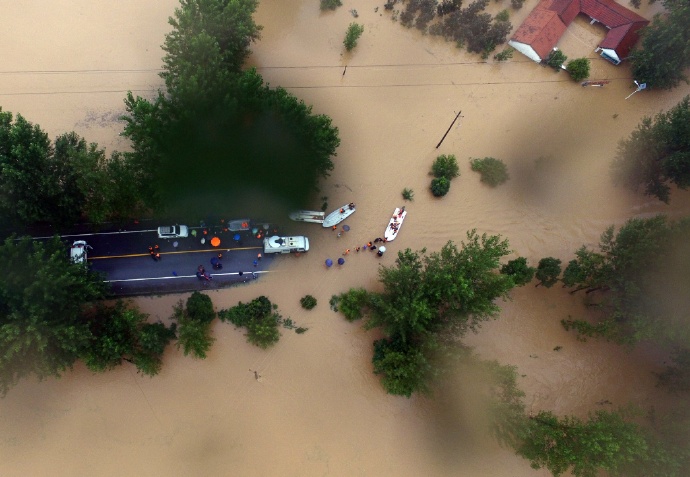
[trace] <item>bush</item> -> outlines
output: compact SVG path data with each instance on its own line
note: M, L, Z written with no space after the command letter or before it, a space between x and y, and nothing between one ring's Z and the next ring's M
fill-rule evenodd
M580 81L588 78L590 74L590 60L587 58L579 58L569 62L566 67L566 69L571 76L574 81Z
M331 307L336 311L340 311L348 321L354 321L362 318L365 309L369 303L369 294L364 288L352 288L341 295L335 296L331 299Z
M536 272L535 268L528 266L526 258L520 257L510 261L501 267L500 273L511 276L516 286L522 286L530 282L533 278Z
M518 10L523 6L524 0L511 0L511 5L514 9Z
M363 32L365 28L363 26L353 22L349 26L343 43L347 50L350 51L357 45L357 41Z
M224 322L228 321L239 327L246 327L248 331L247 336L247 340L251 343L265 349L279 340L280 336L278 329L281 317L277 312L273 312L275 307L266 296L260 296L246 304L239 302L237 306L219 311L218 315L220 320Z
M335 10L337 7L342 6L342 2L339 0L320 0L320 9L323 10Z
M436 159L432 166L432 174L437 178L446 177L449 181L460 175L458 165L454 155L439 155Z
M406 188L402 191L402 196L404 200L411 201L413 201L414 195L414 193L412 189Z
M471 166L472 170L481 173L481 181L493 187L501 184L505 182L509 179L509 175L507 171L507 167L501 160L490 157L486 157L482 159L478 158L471 159Z
M208 351L215 340L210 335L210 322L205 322L190 318L188 312L182 306L181 300L175 307L173 317L177 321L177 325L178 338L177 347L182 349L185 356L190 354L195 358L205 359Z
M317 304L317 299L311 295L307 295L300 299L300 303L303 308L309 310L313 309Z
M501 62L511 58L513 57L513 52L515 51L512 47L508 47L501 52L493 56L494 60Z
M498 21L505 22L509 20L510 15L508 10L504 9L496 15L495 19Z
M190 319L204 323L210 323L216 316L210 296L195 291L188 299L186 303L186 309L187 315Z
M553 50L547 59L546 63L557 71L560 71L562 64L567 60L567 56L559 50Z
M431 181L431 185L430 190L431 188L432 194L436 197L440 197L444 196L448 193L450 186L450 180L444 177L438 177L440 178L435 178Z

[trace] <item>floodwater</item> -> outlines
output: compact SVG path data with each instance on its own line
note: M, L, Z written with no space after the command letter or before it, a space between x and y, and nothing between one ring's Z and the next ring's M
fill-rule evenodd
M353 286L376 287L378 264L392 265L397 251L405 248L437 250L448 240L461 241L469 229L506 236L515 252L535 263L544 256L556 256L566 262L581 244L594 245L604 228L632 217L666 213L675 218L690 214L688 192L674 193L671 206L612 187L607 171L618 141L627 136L643 117L673 106L689 91L685 86L671 92L642 92L625 101L634 86L628 68L611 66L593 54L598 30L578 19L559 46L567 55L592 57L592 79L610 79L604 88L582 88L565 77L517 55L505 64L486 63L443 42L402 27L368 0L351 0L335 12L319 13L317 0L262 1L255 19L265 29L250 61L272 86L283 86L338 125L342 142L332 176L321 186L331 208L355 200L358 208L342 238L314 224L296 224L293 232L309 235L313 250L301 256L281 257L271 275L248 286L210 293L218 309L265 294L280 307L281 314L310 329L302 336L284 329L280 343L266 352L247 344L241 332L226 324L214 323L215 345L204 362L186 358L176 349L168 350L161 374L153 379L138 376L129 366L98 376L79 366L59 380L20 383L0 404L0 475L55 475L439 476L546 477L487 437L466 394L447 389L441 399L418 397L406 399L386 395L370 368L373 334L347 322L328 308L328 298ZM0 18L0 106L42 126L52 136L72 129L109 150L128 147L119 135L125 90L150 97L160 85L161 46L175 0L101 2L56 0L52 2L3 2ZM483 357L517 366L528 409L585 415L590 411L632 403L648 408L664 400L651 373L661 368L663 357L644 347L630 351L601 342L580 343L560 326L561 318L586 316L581 299L560 288L545 289L528 286L515 290L499 317L465 340ZM343 267L324 268L324 260L381 235L406 186L416 192L403 228L381 260L366 252L350 252ZM434 199L428 191L430 163L439 154L455 154L462 169L446 198ZM482 185L467 163L470 157L497 156L508 164L511 180L494 190ZM154 319L167 320L179 295L137 299L138 305ZM357 47L347 54L342 46L345 30L353 20L366 27ZM312 293L320 302L312 312L301 310L298 298ZM439 149L435 148L458 111L462 115ZM531 0L512 20L516 26L535 4Z

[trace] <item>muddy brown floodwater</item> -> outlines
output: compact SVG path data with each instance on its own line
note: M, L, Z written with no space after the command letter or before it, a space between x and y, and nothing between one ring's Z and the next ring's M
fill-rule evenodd
M328 298L353 286L376 287L378 265L393 265L396 252L404 248L438 250L447 240L461 241L469 229L508 237L513 251L534 263L549 254L567 261L581 244L594 245L605 226L662 212L676 218L690 213L688 193L674 193L671 206L611 187L607 170L619 139L627 136L643 117L675 105L689 90L685 85L670 92L642 92L625 101L633 86L628 67L609 65L593 53L599 32L586 21L576 21L560 45L570 57L590 56L594 79L612 80L603 88L584 88L518 55L504 64L484 62L443 42L398 25L374 1L350 0L335 12L320 13L317 0L262 1L255 18L265 29L250 61L272 86L282 86L333 119L342 139L332 176L321 185L331 207L354 200L358 206L342 239L316 225L295 225L294 232L309 235L313 249L302 257L282 257L271 275L250 286L210 293L218 309L265 294L308 332L300 335L284 330L280 343L266 352L247 344L241 332L218 322L214 326L215 343L206 361L195 361L169 349L161 374L153 379L139 376L129 366L98 376L79 366L59 380L21 382L0 404L0 472L3 476L162 475L315 476L449 476L523 477L546 476L488 438L475 418L472 403L452 391L441 400L418 397L406 399L386 395L371 370L371 343L375 338L328 309ZM0 9L0 106L42 126L52 137L70 129L111 150L127 148L118 119L126 89L149 98L160 85L161 44L176 2L56 0L49 2L5 2ZM517 366L528 409L585 415L592 410L630 403L647 406L664 399L654 387L652 371L660 369L660 358L644 347L631 352L602 342L580 343L558 324L563 317L586 315L580 299L558 288L548 290L529 286L515 290L499 317L466 340L484 357ZM416 192L403 228L380 261L369 253L350 253L344 266L325 269L324 260L381 235L406 186ZM428 192L430 164L438 153L456 154L462 170L445 199L436 200ZM512 179L497 189L486 188L469 168L468 157L501 157L508 165ZM137 304L155 319L167 320L179 295L137 299ZM342 42L347 25L355 20L366 28L353 52L345 54ZM305 313L297 300L309 292L320 301L315 309ZM434 148L459 110L463 115L439 149ZM537 1L529 0L512 19L516 26ZM508 7L506 0L491 9Z

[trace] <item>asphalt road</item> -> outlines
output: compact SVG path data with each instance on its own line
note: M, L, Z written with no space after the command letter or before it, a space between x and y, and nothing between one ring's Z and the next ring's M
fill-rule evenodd
M87 257L90 269L104 273L104 279L110 284L113 295L121 296L179 292L224 287L260 278L262 274L267 273L274 256L263 254L263 238L258 238L250 231L228 231L218 227L214 230L200 227L190 227L190 237L159 240L156 229L117 231L105 231L100 233L67 235L61 237L70 245L74 240L85 240L91 248ZM160 260L153 260L147 247L158 244L160 251ZM212 279L199 279L196 274L201 264ZM222 254L220 261L223 269L214 269L210 260L217 257L218 253ZM220 246L212 247L209 241L213 236L220 238ZM270 229L270 235L278 230ZM192 234L193 229L197 234L196 238ZM205 243L200 243L203 236ZM264 230L260 224L259 231ZM234 239L239 235L239 240Z

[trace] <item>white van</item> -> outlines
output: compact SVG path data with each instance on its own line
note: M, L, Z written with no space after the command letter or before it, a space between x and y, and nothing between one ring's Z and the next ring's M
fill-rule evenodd
M288 253L307 252L309 249L309 241L307 237L301 236L286 237L274 236L264 238L264 254L277 253Z
M93 248L83 240L79 240L74 242L73 243L70 253L70 256L73 263L87 263L87 250Z

